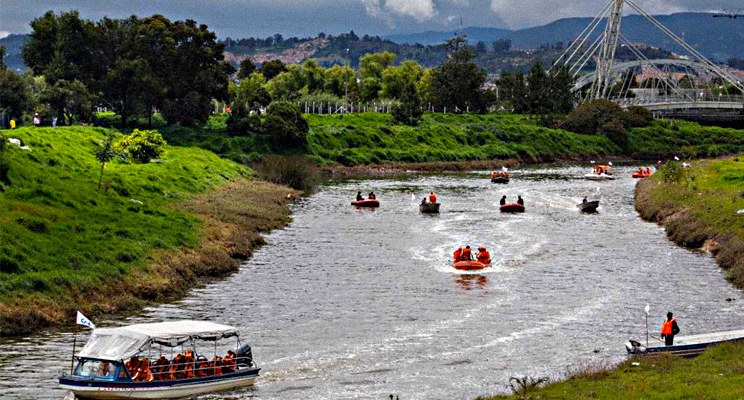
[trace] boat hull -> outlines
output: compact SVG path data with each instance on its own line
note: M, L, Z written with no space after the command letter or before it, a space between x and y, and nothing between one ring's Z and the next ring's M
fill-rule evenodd
M491 181L492 183L507 184L509 183L509 178L501 177L497 177L495 178L491 178Z
M477 270L481 270L487 268L491 263L487 264L476 261L463 261L453 262L453 266L455 269L468 271Z
M419 208L421 213L439 213L440 211L440 203L428 203L426 204L420 204Z
M523 205L513 202L515 203L507 203L501 206L500 207L500 212L507 213L520 213L525 212L525 208Z
M208 377L178 381L128 382L94 381L65 377L60 378L60 388L72 391L78 399L165 399L178 398L240 388L253 385L258 377L259 368L241 373L237 373L231 376Z
M577 205L581 212L589 213L596 212L599 205L599 201L590 201L592 202L581 203Z
M351 205L358 207L366 207L373 208L378 207L380 206L380 202L376 199L364 199L366 200L355 201L351 202Z
M744 331L730 331L675 338L676 345L670 346L658 345L645 347L639 341L631 340L625 343L626 350L630 355L645 354L663 354L665 353L683 356L695 356L701 354L709 347L724 343L739 342L744 342Z
M589 180L598 181L614 180L615 179L613 176L604 174L595 174L592 173L584 175L584 178Z

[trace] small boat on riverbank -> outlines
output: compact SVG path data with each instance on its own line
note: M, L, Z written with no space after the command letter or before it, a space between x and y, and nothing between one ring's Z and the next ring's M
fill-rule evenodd
M599 200L595 201L590 201L581 203L577 205L581 212L587 213L591 213L596 212L599 205Z
M362 199L364 200L360 200L351 202L351 205L358 207L362 207L375 208L380 206L380 202L376 199Z
M500 207L500 212L507 213L520 213L525 212L525 208L524 205L514 202L510 203L507 203L501 206Z
M427 203L423 203L419 205L420 212L422 213L426 213L430 214L439 213L440 211L440 203L433 203L429 202Z
M85 346L73 360L78 360L71 373L59 377L59 384L62 389L70 390L77 398L96 399L153 399L178 398L249 386L258 378L260 369L253 362L250 345L241 345L237 328L205 321L174 321L169 322L130 325L117 328L99 328L94 330ZM217 349L219 340L236 338L236 351L229 350L224 357L214 354L211 361L197 352L198 348ZM163 347L179 354L171 361L165 358ZM158 361L150 362L147 357L160 354Z
M686 336L675 337L674 346L666 346L658 339L654 339L658 344L652 344L647 347L635 340L629 340L625 345L628 354L656 354L667 353L685 356L695 356L701 354L708 347L724 343L744 341L744 330L736 330L723 332Z
M455 269L468 271L485 269L490 266L490 262L484 263L478 261L472 260L463 260L459 261L453 262L453 266Z

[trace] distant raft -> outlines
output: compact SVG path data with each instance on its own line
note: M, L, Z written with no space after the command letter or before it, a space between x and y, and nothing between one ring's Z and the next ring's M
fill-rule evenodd
M600 181L614 180L615 178L614 176L605 174L604 173L600 174L590 173L584 175L584 178L589 180Z
M581 203L577 205L581 212L587 213L591 213L596 212L599 205L599 200L595 201L592 201Z
M360 200L351 202L351 205L358 207L360 207L375 208L380 206L380 202L376 199L363 199L365 200Z
M468 271L473 270L481 270L490 266L490 260L485 263L477 261L471 260L465 260L453 262L453 266L455 269Z
M636 171L632 173L632 178L646 178L650 176L651 175L650 171L649 173L637 171Z
M434 203L428 202L430 203L424 203L420 204L419 208L421 213L435 214L440 212L440 203Z
M510 203L507 203L501 206L500 207L500 212L507 213L520 213L525 212L525 206L521 204L514 202Z

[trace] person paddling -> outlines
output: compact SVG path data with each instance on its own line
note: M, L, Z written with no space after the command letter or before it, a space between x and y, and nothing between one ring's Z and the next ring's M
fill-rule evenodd
M376 199L376 194L375 196L374 192L370 192L368 196L369 199L372 200Z
M582 201L582 204L586 204L588 201L586 196L585 196Z
M360 201L364 200L364 198L361 193L361 191L358 191L357 195L356 196L356 201Z
M453 255L454 261L457 262L461 261L462 257L462 249L463 248L459 247L454 251Z
M678 334L680 330L677 323L678 319L673 317L673 313L668 311L666 319L663 323L661 331L661 336L665 341L665 346L673 346L674 336Z
M500 203L501 207L502 206L506 204L506 197L505 195L501 198Z
M429 202L434 204L437 203L437 196L433 193L435 192L431 191L429 197Z
M521 195L519 196L518 197L517 203L523 206L524 206L524 201L521 197Z

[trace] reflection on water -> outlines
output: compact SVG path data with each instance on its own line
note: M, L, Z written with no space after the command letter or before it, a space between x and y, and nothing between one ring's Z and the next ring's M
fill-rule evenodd
M630 337L644 337L643 308L651 303L651 327L656 332L666 311L674 310L684 334L741 328L744 318L742 302L725 300L741 298L709 256L680 249L668 241L661 227L640 220L633 208L633 167L615 169L617 181L597 182L575 179L588 171L578 168L541 168L513 171L509 185L491 184L487 171L400 179L334 181L295 206L294 222L288 228L271 234L266 245L237 273L223 281L195 290L182 301L155 307L125 321L95 321L99 326L181 319L207 319L240 327L263 371L256 388L200 397L200 399L243 398L272 399L386 399L391 392L405 399L469 398L503 391L510 376L558 376L568 364L596 360L616 362L624 358L623 342ZM0 396L4 399L63 398L66 394L56 389L56 376L68 367L72 336L66 332L51 332L27 338L0 342ZM475 273L463 273L450 267L454 247L485 244L492 256L492 267ZM525 200L527 212L518 216L498 213L498 202L502 194L513 200L520 194ZM375 192L382 205L378 210L358 209L348 205L358 190ZM422 196L435 189L443 207L439 216L419 215L418 207ZM581 214L576 206L584 196L602 201L597 215Z

